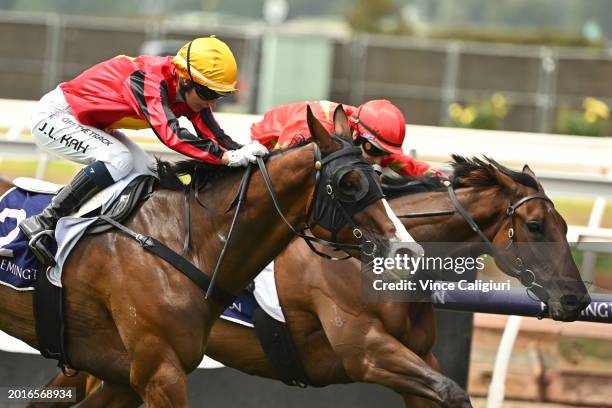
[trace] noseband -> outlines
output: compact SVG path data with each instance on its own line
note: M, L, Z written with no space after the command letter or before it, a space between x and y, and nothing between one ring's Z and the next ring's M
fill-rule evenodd
M540 199L552 203L552 201L545 194L539 193L526 196L514 203L509 203L503 218L499 222L500 228L506 218L510 221L507 235L510 241L507 248L511 248L515 258L514 262L510 261L497 250L489 239L478 226L471 216L466 211L459 201L452 186L448 186L448 193L453 204L459 213L469 225L473 231L477 233L485 243L491 254L508 269L510 275L518 279L528 290L536 288L541 289L545 288L538 282L535 275L532 270L527 268L515 244L514 214L518 208L527 202L536 199Z
M314 194L307 213L307 221L313 219L314 223L306 225L301 231L296 230L286 218L281 209L263 159L258 157L257 162L275 208L280 217L295 235L304 239L310 249L318 255L329 260L337 260L348 259L348 255L340 258L331 256L316 249L312 243L316 243L342 250L358 250L367 255L372 255L377 247L373 242L365 238L361 230L352 219L353 215L374 202L385 197L375 175L373 168L364 159L360 148L353 146L337 137L333 138L344 146L338 150L323 157L317 144L313 143L314 153L315 181ZM340 178L354 170L359 173L360 181L364 182L363 189L357 192L353 198L342 194L339 185ZM347 244L336 242L337 232L345 225L349 225L355 238L359 240L360 244ZM305 230L310 230L316 225L320 225L332 233L331 241L305 234Z

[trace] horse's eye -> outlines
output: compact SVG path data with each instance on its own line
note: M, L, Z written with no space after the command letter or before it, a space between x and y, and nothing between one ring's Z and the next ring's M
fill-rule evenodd
M527 226L530 232L533 233L542 233L543 231L543 225L541 222L537 221L529 221L527 224Z
M339 185L341 189L347 192L352 192L357 190L357 186L356 185L353 181L345 178L344 178L340 181Z

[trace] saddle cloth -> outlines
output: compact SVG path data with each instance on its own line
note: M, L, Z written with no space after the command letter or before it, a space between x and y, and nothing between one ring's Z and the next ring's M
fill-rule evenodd
M276 320L284 323L285 319L279 301L275 283L274 272L274 262L272 262L264 268L254 280L255 288L252 292L247 290L243 290L234 302L232 306L228 307L221 315L222 319L253 328L253 314L257 308L261 308L270 316Z
M36 184L30 179L15 179L16 186L5 193L0 199L0 283L14 288L18 290L33 290L38 272L38 262L29 249L27 239L17 226L23 219L41 212L50 202L57 189L57 185ZM89 217L83 216L99 210L103 212L115 204L116 200L133 180L144 174L135 172L99 193L86 203L76 214L63 218L58 222L55 232L55 238L58 245L51 248L55 256L57 264L47 271L48 281L61 288L61 275L63 266L73 248L89 227L99 219L95 216Z

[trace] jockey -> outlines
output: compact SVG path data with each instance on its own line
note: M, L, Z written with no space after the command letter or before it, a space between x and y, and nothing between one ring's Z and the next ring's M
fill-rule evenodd
M22 221L19 226L30 241L30 245L39 258L43 258L37 248L48 254L44 245L48 245L51 234L59 219L73 212L98 192L129 174L135 165L132 154L122 141L127 139L117 129L136 129L151 128L159 140L173 150L206 163L233 166L244 166L267 153L267 149L257 143L243 146L233 141L219 126L212 113L218 99L236 91L237 65L231 50L225 43L213 37L198 38L184 45L174 57L142 56L134 58L122 55L100 63L88 69L72 80L61 84L41 99L32 118L32 135L37 145L43 150L69 160L87 165L53 199L50 205L40 214ZM180 116L188 117L195 129L195 135L180 126L178 120Z
M349 123L355 144L361 146L365 158L384 174L390 172L406 176L430 176L445 177L443 173L426 163L415 159L403 153L402 146L405 136L406 123L403 115L397 107L387 100L371 100L357 107L342 105L349 119ZM304 139L309 139L310 135L306 119L306 109L308 104L317 118L331 133L333 129L333 113L338 104L333 102L325 101L317 102L301 102L280 106L265 113L261 121L252 125L251 130L252 139L259 142L270 149L285 148Z

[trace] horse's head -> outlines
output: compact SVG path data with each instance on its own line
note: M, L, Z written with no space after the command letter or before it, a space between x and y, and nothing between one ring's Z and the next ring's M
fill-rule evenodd
M496 264L507 274L516 278L548 306L550 316L556 320L572 321L576 319L581 311L590 303L590 298L571 253L566 237L567 225L545 193L536 176L527 165L519 172L511 170L490 159L485 162L475 159L471 161L455 157L455 168L474 166L472 170L457 174L457 182L462 185L481 186L488 185L496 188L493 194L489 195L487 200L482 200L481 205L504 209L486 232L493 244Z
M392 256L389 252L389 242L414 242L403 225L390 209L380 186L379 179L372 166L363 158L361 149L353 144L348 119L341 105L334 111L334 133L330 134L326 129L315 117L310 109L307 110L307 120L312 139L315 144L315 166L317 173L309 223L317 226L312 228L313 233L338 242L352 242L369 241L361 248L370 254L378 256ZM347 252L354 256L358 256L357 252L349 249ZM411 249L416 251L421 248L415 245Z

